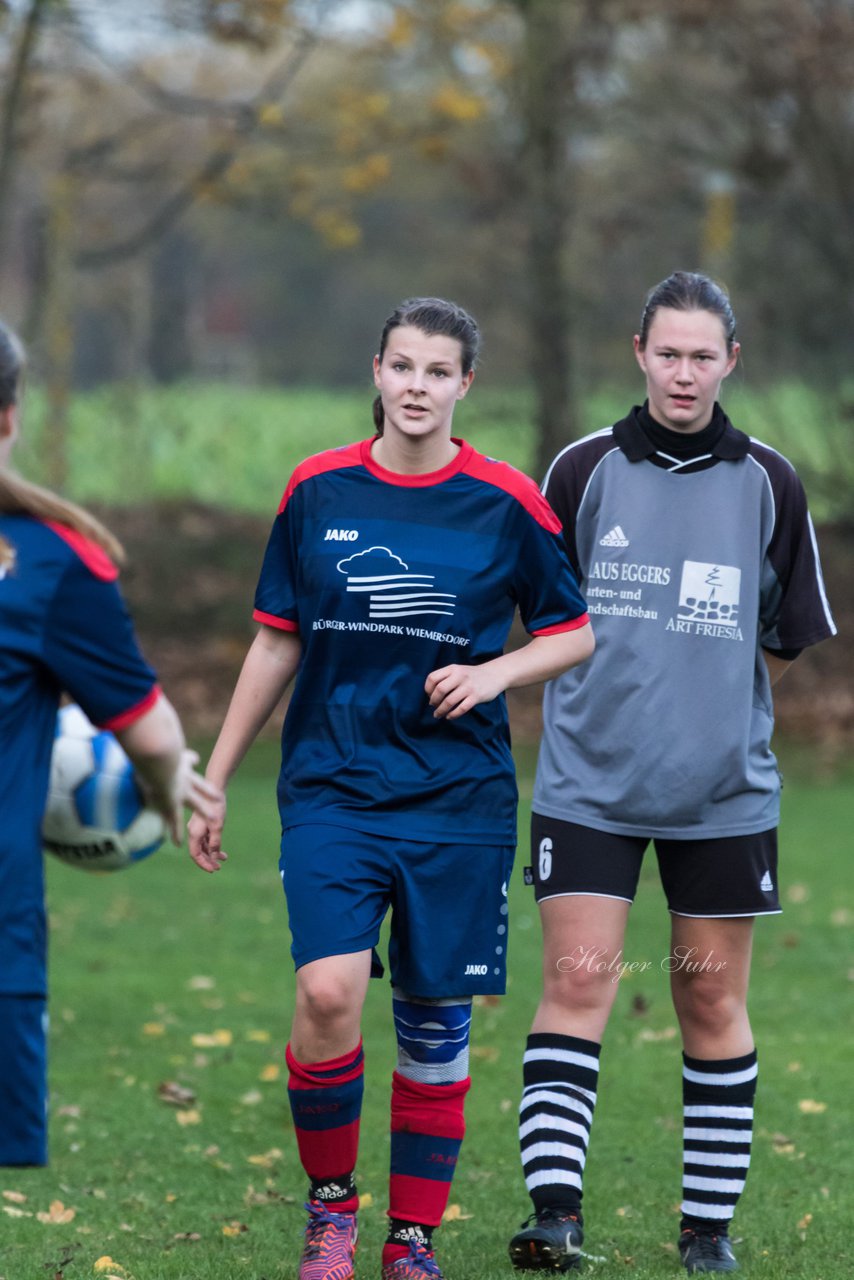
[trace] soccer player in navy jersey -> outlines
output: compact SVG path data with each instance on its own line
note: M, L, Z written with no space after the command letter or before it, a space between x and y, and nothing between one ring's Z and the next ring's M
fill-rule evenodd
M363 1074L361 1016L382 919L393 906L389 958L398 1058L392 1084L389 1231L382 1258L384 1280L441 1276L430 1239L446 1206L463 1133L472 996L505 990L507 893L516 837L516 790L503 691L554 676L587 658L594 648L588 618L563 547L558 521L532 481L450 435L454 408L472 386L478 329L466 311L440 299L407 300L387 320L375 361L375 436L310 458L297 468L286 489L269 541L256 595L255 618L261 623L206 772L223 788L293 677L297 678L285 721L278 792L283 831L280 867L288 904L296 978L295 1011L287 1053L290 1098L299 1153L310 1183L300 1280L348 1280L352 1276L358 1202L355 1180ZM206 872L220 868L222 824L190 820L190 853ZM532 639L515 652L502 652L516 607Z
M679 1254L688 1273L737 1269L727 1230L747 1174L758 1063L746 1005L754 916L778 913L777 850L780 780L770 742L773 719L771 686L804 648L834 634L802 484L785 457L734 428L718 403L721 384L735 366L739 351L730 299L706 276L678 271L650 291L634 346L649 398L620 422L563 449L548 472L543 491L562 521L566 545L597 630L597 653L586 667L554 679L545 689L543 734L533 800L532 875L544 930L544 990L524 1055L520 1134L523 1169L535 1212L509 1245L516 1268L570 1270L580 1259L582 1178L597 1089L600 1047L617 988L625 929L646 846L654 841L673 925L667 968L683 1043L684 1154Z
M220 791L193 770L197 755L187 750L178 717L156 683L154 673L141 656L116 581L122 550L113 536L87 512L11 472L7 464L19 431L17 399L24 352L14 333L0 323L0 761L0 1160L0 1166L44 1165L47 1161L46 1008L46 926L40 829L46 797L58 704L62 693L70 694L96 725L112 730L132 759L150 805L165 817L174 840L180 844L184 803L211 817Z

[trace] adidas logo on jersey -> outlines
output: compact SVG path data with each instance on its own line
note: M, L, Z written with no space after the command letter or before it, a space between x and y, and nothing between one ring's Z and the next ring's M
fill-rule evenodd
M604 536L599 540L599 545L605 547L626 547L630 545L620 525L616 525Z
M766 870L760 881L760 889L764 892L772 892L774 887L770 873L770 871Z

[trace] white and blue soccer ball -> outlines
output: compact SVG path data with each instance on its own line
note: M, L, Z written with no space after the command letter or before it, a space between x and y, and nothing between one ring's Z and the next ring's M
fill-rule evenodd
M66 705L59 710L52 756L49 789L42 827L43 848L68 865L95 871L112 871L124 869L154 853L163 842L167 831L161 814L147 808L131 762L112 732L97 729L77 705Z

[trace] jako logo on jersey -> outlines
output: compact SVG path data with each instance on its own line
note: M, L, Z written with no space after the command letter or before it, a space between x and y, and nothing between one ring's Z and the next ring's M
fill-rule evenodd
M486 964L468 964L466 967L464 976L481 976L486 975L488 968Z
M610 531L599 540L599 545L605 547L610 547L621 548L629 546L629 542L620 525L615 525Z
M324 541L346 541L351 542L357 540L358 536L358 530L346 529L328 528L325 534Z

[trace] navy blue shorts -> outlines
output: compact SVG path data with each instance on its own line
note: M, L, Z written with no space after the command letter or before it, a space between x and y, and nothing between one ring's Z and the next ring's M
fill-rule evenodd
M47 1164L47 1056L46 1043L47 1019L45 998L0 994L0 1166L42 1166Z
M712 837L698 840L656 838L654 842L661 879L671 914L702 918L725 918L780 913L777 880L777 829L763 832L731 837ZM532 818L532 876L537 902L563 895L595 895L634 901L645 849L651 841L646 837L610 833L533 813Z
M508 925L507 891L515 852L514 847L420 842L372 834L332 825L305 824L284 829L279 864L287 901L295 967L333 955L350 954L376 948L384 918L391 907L389 966L392 983L410 994L430 998L505 992Z

